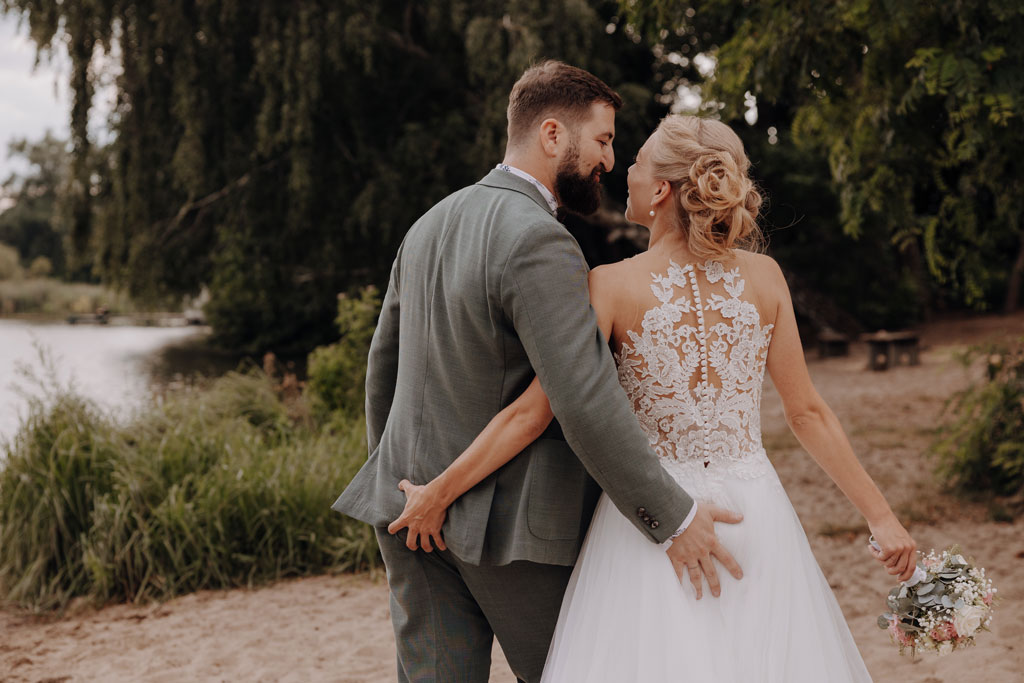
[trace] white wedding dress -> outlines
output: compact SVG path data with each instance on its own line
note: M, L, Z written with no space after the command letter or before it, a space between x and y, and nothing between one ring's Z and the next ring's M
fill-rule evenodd
M651 287L660 304L645 313L640 334L632 331L616 356L620 381L663 467L698 501L712 502L743 514L741 524L716 524L716 533L743 569L744 579L737 581L718 563L722 596L713 598L705 583L704 597L698 601L687 578L681 585L663 548L644 537L603 494L564 597L542 680L546 683L813 683L871 681L835 598L814 557L800 523L760 442L760 397L772 325L762 326L756 306L745 298L741 272L710 261L701 266L672 264L665 275L655 275Z

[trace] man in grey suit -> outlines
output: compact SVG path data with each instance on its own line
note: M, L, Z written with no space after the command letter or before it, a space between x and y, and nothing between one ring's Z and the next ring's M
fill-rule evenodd
M599 175L613 168L614 115L621 98L591 73L551 60L528 69L512 89L509 106L509 136L505 161L476 184L453 193L429 210L409 231L396 256L368 361L366 412L370 458L332 507L374 526L387 569L400 681L486 682L495 635L520 681L539 681L565 588L601 489L652 543L664 543L679 576L686 570L699 587L703 574L716 596L719 588L712 557L736 566L714 536L714 521L738 521L710 505L696 505L658 463L618 381L614 364L589 302L586 264L577 244L553 215L558 203L585 214L596 210L600 197ZM518 456L453 503L443 528L446 550L419 552L419 538L388 534L387 526L402 513L405 500L399 481L426 482L437 476L469 445L490 419L526 389L536 372L556 418L546 432Z

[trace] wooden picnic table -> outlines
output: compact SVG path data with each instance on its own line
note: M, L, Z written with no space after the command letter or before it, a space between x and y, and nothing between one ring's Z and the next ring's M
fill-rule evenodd
M876 332L861 335L861 340L868 343L869 351L869 366L872 370L881 371L897 365L919 365L919 332L908 330L891 332L882 329Z

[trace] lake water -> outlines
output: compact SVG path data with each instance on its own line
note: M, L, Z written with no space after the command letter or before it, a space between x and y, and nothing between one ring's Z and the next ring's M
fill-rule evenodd
M27 367L38 373L44 372L38 349L43 349L52 360L59 380L64 384L71 381L79 392L115 414L127 414L132 408L149 399L154 391L174 381L200 374L210 376L222 374L238 365L239 357L210 351L202 345L210 330L204 327L144 327L109 325L70 325L63 321L39 322L0 319L0 440L13 437L26 410L26 400L18 388L40 394L18 371L19 366Z

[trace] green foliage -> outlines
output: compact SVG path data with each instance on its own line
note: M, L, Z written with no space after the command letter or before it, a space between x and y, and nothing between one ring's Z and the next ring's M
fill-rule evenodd
M100 601L161 599L200 589L246 586L290 576L365 568L379 562L372 529L331 511L330 505L365 460L365 424L360 415L324 431L289 422L286 408L268 377L256 370L244 374L234 373L214 382L208 390L191 389L143 410L126 425L117 424L66 389L52 395L47 408L37 400L17 436L5 447L6 459L0 466L0 594L8 601L38 609L61 608L78 595Z
M478 180L503 154L508 89L525 67L541 57L559 58L590 69L616 87L626 86L643 105L622 114L622 128L630 140L648 132L656 119L657 70L652 49L614 27L615 2L570 0L497 2L390 0L315 0L299 3L106 0L58 4L21 0L0 0L0 8L21 13L37 46L69 45L73 93L70 184L64 213L68 237L108 281L125 286L131 295L161 302L208 287L213 297L206 312L221 345L251 351L308 349L331 340L334 294L370 283L383 283L400 238L423 211L452 190ZM118 105L109 150L91 148L84 122L98 73L93 52L110 50L116 41ZM624 164L609 178L613 193L624 200Z
M1024 503L1024 337L1010 345L989 345L970 349L962 355L962 362L968 367L979 360L985 364L986 372L985 378L954 396L946 406L952 418L944 427L934 449L939 459L941 473L959 490L1014 497L1019 505Z
M23 269L21 266L18 251L9 245L0 243L0 281L9 280L19 280L23 275Z
M32 142L22 138L13 140L8 144L8 156L21 159L28 167L28 171L21 175L13 174L2 181L0 194L14 205L0 213L0 240L16 248L23 263L30 263L39 258L48 258L53 270L58 276L75 275L81 280L88 272L65 273L64 226L61 220L62 201L68 189L67 177L69 164L68 144L47 132L42 139Z
M317 348L309 355L307 387L315 413L322 417L332 414L350 417L362 411L365 398L365 386L367 356L381 305L381 300L377 288L371 286L361 289L355 297L339 295L336 323L341 334L340 340L333 344Z
M853 238L870 239L873 232L883 234L924 305L1017 306L1024 281L1024 238L1017 199L1024 188L1024 141L1018 133L1024 102L1024 46L1018 38L1024 30L1024 5L1006 0L948 4L920 1L894 3L887 0L845 0L830 3L774 0L743 4L712 0L678 3L665 0L639 0L621 3L652 36L663 26L675 26L692 41L694 50L718 57L717 72L703 84L705 98L721 102L725 119L740 118L748 92L757 98L760 131L775 126L781 145L793 144L827 161L842 231Z

